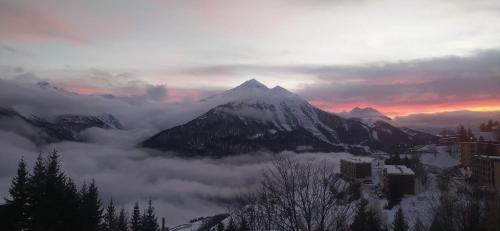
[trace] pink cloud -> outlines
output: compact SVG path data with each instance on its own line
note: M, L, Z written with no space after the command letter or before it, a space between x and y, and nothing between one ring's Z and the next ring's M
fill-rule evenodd
M325 110L333 112L348 111L355 107L372 107L391 117L408 115L418 113L432 113L448 111L466 110L481 111L485 111L500 110L500 99L467 100L454 102L448 102L444 100L438 101L434 103L427 103L408 105L403 102L399 103L388 103L384 104L372 102L365 102L361 101L355 102L339 102L313 99L308 101L314 105Z
M205 95L204 93L199 90L193 89L183 89L175 88L173 89L169 89L169 91L167 99L168 102L175 102L194 101L202 99Z
M57 12L53 12L43 8L13 3L0 3L0 39L5 40L38 41L52 39L62 39L70 41L74 43L83 44L87 42L87 40L77 28L73 26Z

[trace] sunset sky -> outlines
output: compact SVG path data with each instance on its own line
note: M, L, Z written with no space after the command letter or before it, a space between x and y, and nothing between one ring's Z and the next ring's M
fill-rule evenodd
M391 116L428 112L463 110L500 110L500 1L477 1L463 0L441 1L301 0L258 0L248 1L226 0L146 0L142 1L106 0L65 1L55 0L0 0L0 78L28 81L47 81L56 86L81 94L105 94L126 95L149 91L165 91L166 97L161 99L167 102L193 101L235 86L248 79L255 78L269 86L280 85L308 99L312 104L333 112L368 106L374 107Z

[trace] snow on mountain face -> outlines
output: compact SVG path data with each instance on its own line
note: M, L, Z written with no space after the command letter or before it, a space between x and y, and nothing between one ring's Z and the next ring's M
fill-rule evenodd
M175 151L185 156L213 156L217 157L264 150L279 152L284 150L301 151L316 151L329 152L348 151L354 153L365 153L371 150L387 150L396 142L411 143L415 139L410 139L407 134L388 123L379 120L372 127L358 119L343 118L337 115L323 111L313 106L297 95L278 86L271 89L255 80L250 80L237 87L203 100L205 103L218 105L199 117L185 124L163 131L144 141L141 146L168 151Z
M98 127L106 129L121 129L123 128L121 124L113 115L109 114L102 114L100 115L61 115L56 117L53 122L72 129L78 132L87 128L92 127Z
M0 107L0 130L10 131L25 137L31 140L37 144L43 144L62 141L80 141L80 132L91 127L95 127L105 129L122 129L122 125L120 123L115 117L109 114L105 114L96 116L90 115L60 115L51 119L47 119L34 116L28 117L24 116L13 110Z
M218 94L209 97L202 100L201 101L206 104L214 106L220 105L231 102L243 102L251 104L266 102L270 100L276 101L285 100L299 101L303 103L308 103L297 95L279 86L277 86L271 89L254 79L251 79L236 87Z
M279 86L277 86L271 89L254 79L250 79L237 87L227 91L211 99L216 99L228 102L225 107L217 107L214 113L232 114L244 121L252 120L260 122L264 124L272 124L280 131L291 131L300 127L304 128L318 138L328 143L332 142L320 130L321 128L331 133L336 133L320 121L313 106L297 95Z
M340 113L340 115L346 118L356 118L361 119L361 121L370 126L372 126L378 121L383 121L388 122L392 121L392 119L375 109L370 107L363 108L355 107L350 112L346 112Z

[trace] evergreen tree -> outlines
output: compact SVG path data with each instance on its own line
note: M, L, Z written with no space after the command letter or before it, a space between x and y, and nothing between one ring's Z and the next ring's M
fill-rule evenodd
M29 194L28 200L29 202L28 210L29 222L29 230L45 230L45 218L46 214L45 207L48 204L46 196L46 192L45 188L47 171L44 160L41 152L37 158L35 164L33 167L33 173L29 180L28 190Z
M470 141L474 141L475 139L475 137L473 133L470 128L468 129L467 130L467 140Z
M74 227L65 227L64 216L66 211L64 211L65 206L64 202L66 191L66 178L64 174L60 168L59 157L58 152L54 150L48 156L46 169L45 192L46 205L43 208L44 217L43 221L44 225L47 229L45 230L59 230L63 231L72 229Z
M413 227L413 231L424 231L426 230L424 225L419 216L416 220Z
M459 126L457 133L458 133L459 141L467 141L467 136L466 132L467 133L465 128L463 127L465 126Z
M355 216L353 222L350 227L352 231L377 231L381 230L381 226L380 221L375 211L372 209L368 207L368 201L364 199L361 199L361 200L358 204Z
M106 231L114 231L116 228L116 217L114 204L112 199L111 199L107 207L106 212L104 216L104 220L103 229Z
M154 213L154 207L152 206L152 202L150 198L148 202L148 207L143 215L142 220L142 231L155 231L159 230L159 227L156 216Z
M495 155L496 152L495 147L491 142L488 142L484 151L484 155Z
M492 131L493 124L493 121L491 120L489 120L487 126L487 130L485 131L490 132Z
M134 206L132 216L130 222L131 231L141 231L142 224L141 220L141 216L139 206L137 202L136 202Z
M404 196L402 192L396 185L390 183L388 191L386 197L387 195L388 202L387 207L390 209L401 202L401 198Z
M80 211L80 207L81 203L77 188L75 184L71 179L67 179L67 181L64 187L64 192L62 200L62 211L61 218L63 222L62 226L66 230L77 230L81 228Z
M11 217L12 229L15 230L26 230L28 226L28 212L27 208L28 204L28 185L29 175L26 169L26 164L22 158L18 165L17 175L13 178L9 192L12 199L6 199L6 202L9 207L9 212Z
M122 208L120 211L117 222L116 227L116 231L126 231L128 230L127 225L128 222L127 219L125 212L126 211Z
M394 220L392 225L393 227L393 231L406 231L408 230L408 226L405 220L402 208L400 207L396 213L394 217Z
M249 226L245 218L243 217L242 217L238 231L250 231L250 230Z
M237 228L232 217L231 217L229 221L228 225L225 230L228 231L237 231Z
M368 228L365 230L370 231L381 231L382 229L382 224L380 219L377 213L373 208L369 208L368 211Z
M81 230L88 231L97 231L101 225L102 215L103 210L102 209L102 204L99 198L99 193L94 181L88 187L85 183L82 187L80 191L80 199L81 203L80 210L80 218L82 222Z
M221 222L220 221L217 225L217 231L224 231L225 229L224 228L224 224Z
M41 152L38 156L34 166L32 175L29 179L28 192L29 192L28 203L28 217L30 218L29 223L29 230L44 230L44 218L46 215L44 208L47 204L45 194L46 194L45 189L46 174L46 170L43 158Z

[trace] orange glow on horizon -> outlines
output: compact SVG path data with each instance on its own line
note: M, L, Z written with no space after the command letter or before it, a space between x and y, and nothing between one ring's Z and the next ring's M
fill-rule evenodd
M399 116L404 116L412 114L431 113L435 113L451 111L469 110L470 111L491 111L500 110L500 99L493 99L491 100L484 100L468 101L447 103L445 102L430 104L418 104L414 105L408 104L409 105L401 104L381 104L361 102L347 103L331 103L327 101L315 100L310 100L309 102L314 105L325 110L332 112L350 111L353 107L371 107L392 118Z
M493 111L500 110L500 99L490 99L456 102L438 102L430 104L404 104L400 103L394 104L379 104L371 102L357 102L341 103L330 101L312 99L308 101L313 105L324 110L332 112L350 111L353 107L371 107L392 118L399 116L404 116L412 114L431 113L466 110L473 111ZM187 101L200 100L205 95L199 90L191 89L170 88L168 94L164 102L173 103L180 103ZM112 93L110 89L85 86L71 85L64 85L63 87L69 91L84 95L91 95Z

